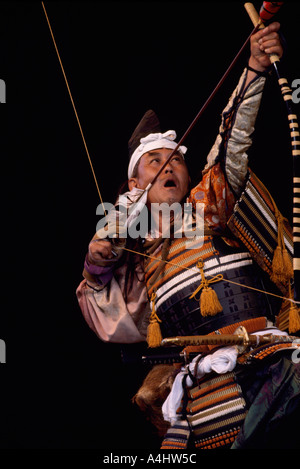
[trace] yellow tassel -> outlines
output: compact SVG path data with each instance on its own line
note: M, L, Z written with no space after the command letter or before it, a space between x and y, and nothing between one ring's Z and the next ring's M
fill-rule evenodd
M289 306L284 307L281 316L285 316L279 319L283 319L284 329L288 329L289 333L293 334L299 331L300 329L300 310L294 302L287 300L285 304ZM293 296L291 284L289 283L288 287L289 293L288 291L289 297L292 300Z
M275 214L277 219L278 225L278 244L274 252L272 263L272 269L271 280L275 283L285 283L290 280L293 276L293 268L291 260L285 246L283 227L283 221L284 219L276 207Z
M151 321L150 319L150 322L148 326L147 335L147 342L149 347L152 348L158 347L161 345L162 337L162 336L159 324L157 320Z
M197 267L200 269L201 275L201 282L200 284L190 297L190 299L194 298L198 292L202 289L199 301L200 303L200 311L202 316L213 316L222 311L223 309L219 301L218 297L216 293L209 285L210 283L214 283L223 279L223 275L219 274L216 276L208 280L205 278L204 271L204 263L202 259L197 263Z
M279 246L277 246L274 252L272 264L272 273L271 278L275 283L280 282L282 281L283 275L283 261L282 248Z
M283 265L286 272L286 275L289 280L293 278L294 274L292 261L291 260L287 250L284 247L283 252Z
M152 311L150 316L149 323L147 331L147 341L149 348L153 348L161 346L162 336L159 323L161 323L161 321L157 315L155 311L155 302L156 294L157 293L153 292L151 297L152 307Z
M220 303L217 295L215 291L210 287L204 287L201 294L200 299L200 306L201 314L204 316L212 316L222 311L223 309Z
M287 251L285 248L283 249L279 246L277 246L274 253L272 264L272 269L271 280L277 283L285 283L290 280L293 276L293 269L291 261Z
M290 308L289 311L289 333L295 333L299 331L300 329L300 309L293 303Z

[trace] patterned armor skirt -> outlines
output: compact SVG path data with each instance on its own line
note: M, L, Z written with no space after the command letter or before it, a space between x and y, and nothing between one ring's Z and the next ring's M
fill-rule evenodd
M211 373L206 375L191 387L184 386L184 394L178 411L178 419L168 430L162 442L161 449L184 449L188 448L203 449L241 449L296 448L298 444L298 425L300 414L300 363L293 360L293 352L299 358L299 339L294 343L287 344L284 340L275 345L265 345L239 357L239 362L233 371L223 374Z

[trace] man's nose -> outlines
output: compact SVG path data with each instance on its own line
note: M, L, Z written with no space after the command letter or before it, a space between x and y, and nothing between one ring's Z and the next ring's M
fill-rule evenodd
M169 173L173 173L173 169L171 163L169 162L166 166L164 170L165 174Z

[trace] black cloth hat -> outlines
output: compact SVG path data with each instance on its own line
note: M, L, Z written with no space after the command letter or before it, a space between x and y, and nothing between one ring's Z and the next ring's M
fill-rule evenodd
M159 133L161 132L159 119L158 118L154 111L150 109L146 112L137 126L128 142L129 160L136 149L140 144L140 139L143 138L152 133Z

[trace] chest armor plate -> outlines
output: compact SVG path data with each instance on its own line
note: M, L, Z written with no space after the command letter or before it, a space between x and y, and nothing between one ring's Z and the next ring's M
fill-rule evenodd
M248 251L241 247L231 246L222 238L218 236L204 236L202 246L194 240L185 238L172 240L163 270L158 275L154 275L160 264L160 260L148 259L145 264L145 273L148 292L150 297L152 292L156 290L156 312L161 321L161 329L164 337L180 335L190 335L207 334L227 325L253 318L264 316L272 320L278 312L281 303L277 299L258 290L278 293L266 274L254 263ZM201 257L204 262L204 269L205 277L209 278L219 273L223 274L223 280L210 285L216 292L224 311L212 316L202 316L198 299L190 297L201 282L201 275L197 263ZM154 257L161 259L161 252L155 252Z

